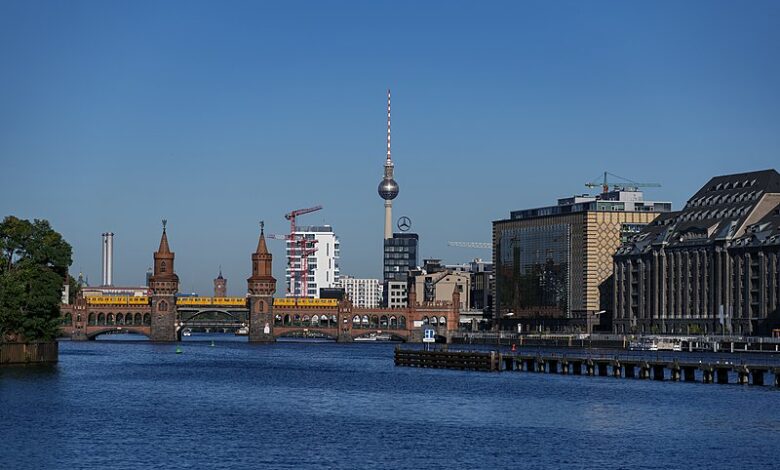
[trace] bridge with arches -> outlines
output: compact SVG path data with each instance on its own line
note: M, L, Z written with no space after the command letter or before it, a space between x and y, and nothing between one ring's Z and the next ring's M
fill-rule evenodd
M398 341L420 341L422 327L429 326L434 328L442 341L447 339L449 331L453 331L458 326L449 304L418 304L415 308L397 309L369 309L353 308L350 302L325 301L291 302L287 299L278 299L274 303L273 314L274 322L269 327L274 338L327 338L342 342L348 342L377 336ZM151 310L149 302L144 303L137 300L133 303L118 297L112 300L81 299L69 308L62 311L62 334L76 340L90 340L104 334L136 334L151 337ZM249 312L245 305L234 301L230 304L225 301L217 303L189 300L176 305L176 327L177 339L181 339L183 330L222 332L233 332L249 326Z

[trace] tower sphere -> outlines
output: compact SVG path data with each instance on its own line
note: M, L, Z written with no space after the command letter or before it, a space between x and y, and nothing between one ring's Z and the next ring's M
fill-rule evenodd
M399 187L397 183L394 179L390 178L384 178L380 183L378 188L378 192L381 198L385 200L392 200L396 198L399 192Z

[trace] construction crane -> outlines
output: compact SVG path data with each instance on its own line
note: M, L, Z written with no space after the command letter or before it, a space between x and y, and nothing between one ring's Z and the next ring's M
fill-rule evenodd
M465 242L449 241L448 246L458 247L463 248L486 249L492 249L493 246L492 243L486 242Z
M605 171L603 174L603 180L599 181L595 180L584 184L585 186L592 189L593 188L601 187L603 193L609 192L610 188L610 184L608 181L608 175L624 181L628 184L611 184L613 190L636 191L639 187L661 187L660 183L639 183Z
M321 210L323 208L320 204L316 206L302 209L294 210L287 214L285 214L285 218L291 222L291 231L290 229L291 234L297 231L296 221L296 217L306 214Z
M308 258L318 250L316 246L317 240L307 240L302 234L296 233L299 231L296 222L297 217L321 210L323 207L320 205L317 206L294 210L286 214L284 218L290 221L290 233L285 239L291 243L288 252L288 266L291 272L290 282L288 286L288 294L291 294L296 300L296 304L298 296L308 297L307 285L308 277ZM297 266L293 263L296 257L301 261ZM295 289L296 285L300 285L300 293Z

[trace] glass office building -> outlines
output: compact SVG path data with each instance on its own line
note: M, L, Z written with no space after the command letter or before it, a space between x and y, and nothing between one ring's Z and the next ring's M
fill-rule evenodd
M395 233L392 238L384 240L384 264L383 271L384 281L407 281L409 276L409 270L415 269L418 265L418 252L419 238L418 234L412 233Z
M501 233L498 245L500 250L499 259L503 274L500 278L503 284L499 290L501 304L510 308L518 315L529 312L542 313L558 316L569 313L571 244L571 227L565 224L556 224L547 226L531 227L519 227L506 230Z
M567 330L572 331L587 331L599 321L610 318L612 308L613 272L612 257L622 241L641 230L660 213L671 211L671 203L665 202L645 201L641 192L621 190L593 196L583 195L560 199L557 205L512 211L509 218L493 222L493 256L495 275L494 291L495 312L504 327L512 328L519 324L523 331Z

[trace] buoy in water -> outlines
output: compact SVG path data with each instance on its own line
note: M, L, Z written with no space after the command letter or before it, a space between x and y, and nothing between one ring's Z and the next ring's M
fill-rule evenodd
M180 347L177 346L175 353L178 354L182 354L183 351L182 351Z
M215 346L215 344L213 340L212 339L210 346L213 347Z

